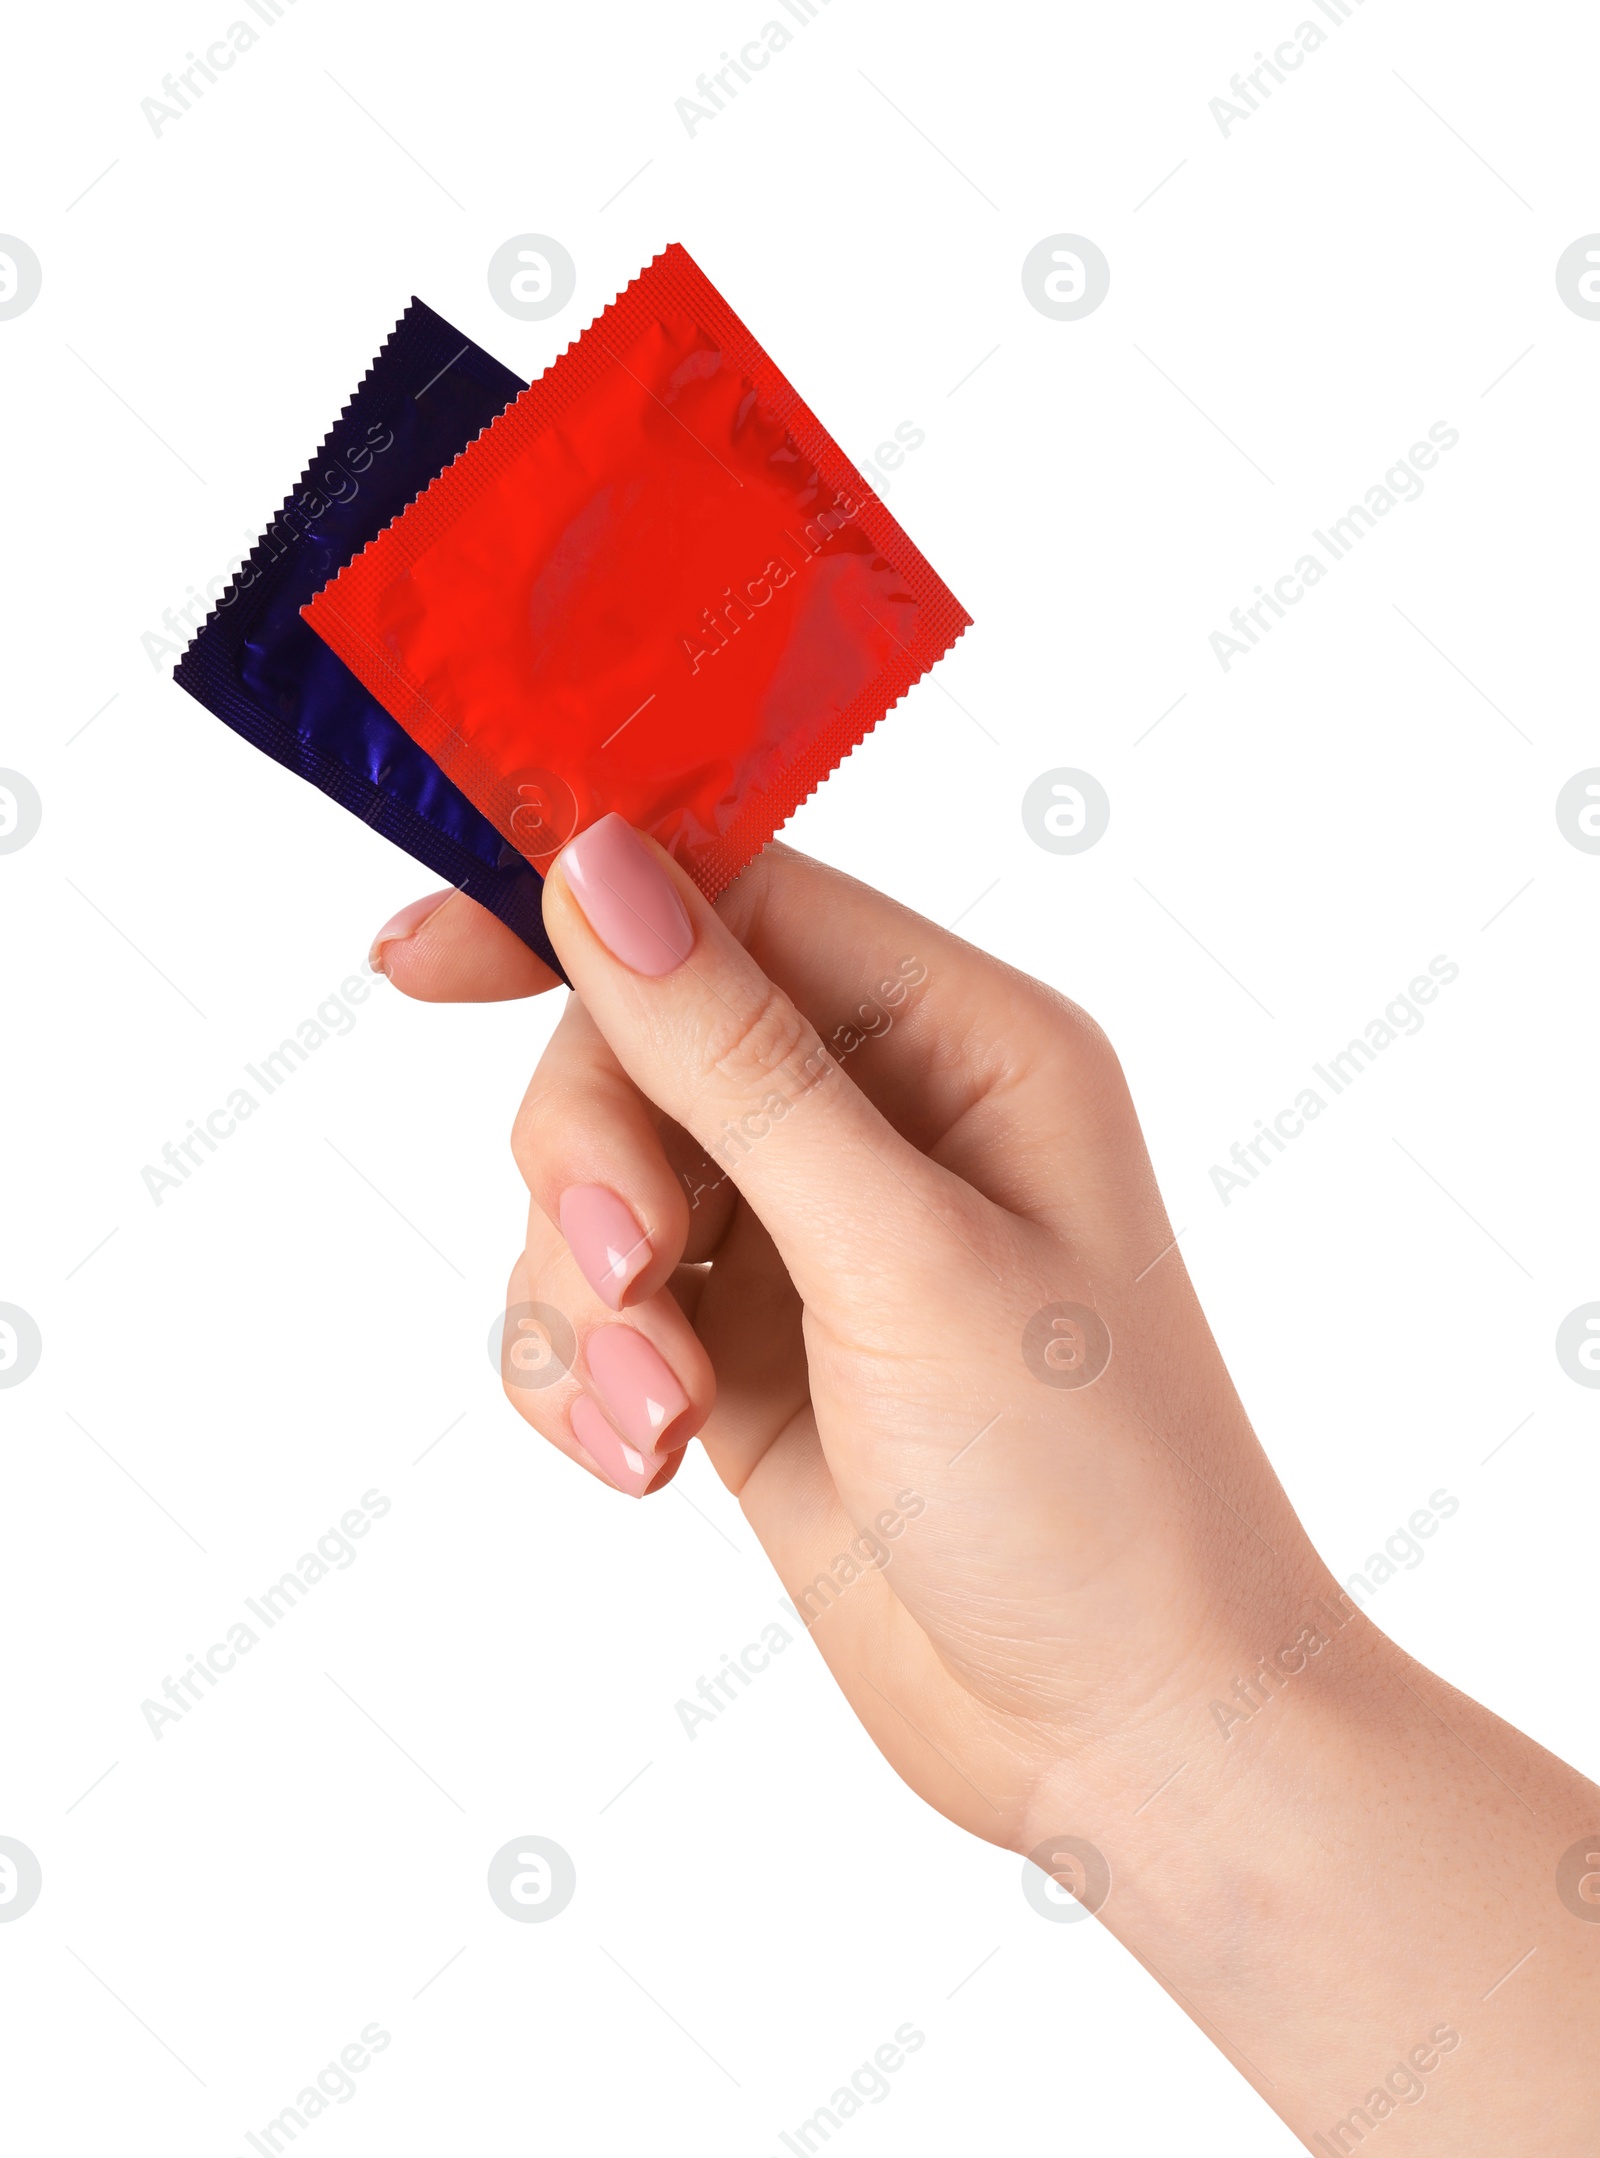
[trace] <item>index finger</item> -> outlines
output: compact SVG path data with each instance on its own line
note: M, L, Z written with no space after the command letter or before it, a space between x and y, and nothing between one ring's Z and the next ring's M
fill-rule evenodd
M376 934L369 954L372 966L412 999L431 1002L497 1001L534 996L560 985L557 976L505 923L463 892L450 888L406 905Z
M998 1271L978 1247L1005 1239L1001 1218L971 1188L910 1144L850 1081L791 997L771 981L677 866L615 815L608 815L568 844L546 878L545 926L585 1005L636 1085L693 1135L747 1197L768 1229L805 1301L833 1303L873 1287L891 1261L901 1271L928 1247L931 1223L939 1220L992 1275Z

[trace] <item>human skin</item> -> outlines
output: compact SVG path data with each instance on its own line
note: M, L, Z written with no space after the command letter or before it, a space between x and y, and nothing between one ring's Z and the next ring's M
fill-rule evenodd
M1579 1843L1600 1853L1600 1789L1406 1655L1347 1600L1312 1546L1246 1417L1185 1273L1116 1056L1096 1024L1067 1000L865 887L774 845L711 907L657 847L610 817L571 843L546 880L545 923L575 990L532 1078L512 1139L531 1208L507 1303L556 1306L579 1337L573 1369L553 1386L506 1389L524 1419L579 1466L635 1496L663 1487L695 1434L752 1525L852 1709L901 1778L955 1824L1049 1866L1065 1837L1103 1853L1112 1884L1097 1914L1312 2150L1588 2158L1600 2147L1600 1934L1557 1893L1557 1864ZM398 988L429 1001L537 994L552 978L499 922L456 894L379 932L374 958ZM1081 1331L1042 1357L1035 1315L1058 1303L1091 1310L1110 1333L1110 1360L1089 1384ZM1600 1915L1600 1854L1576 1897Z

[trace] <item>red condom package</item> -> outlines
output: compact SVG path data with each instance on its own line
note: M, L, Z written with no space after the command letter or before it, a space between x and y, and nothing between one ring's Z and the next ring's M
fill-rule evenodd
M513 845L540 871L568 838L611 810L652 834L713 898L968 625L970 618L757 341L680 246L667 248L449 468L302 610L314 630Z

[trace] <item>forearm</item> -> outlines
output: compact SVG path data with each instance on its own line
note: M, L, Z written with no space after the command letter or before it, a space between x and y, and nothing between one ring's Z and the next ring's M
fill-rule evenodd
M1409 1659L1364 1620L1329 1600L1318 1620L1326 1645L1271 1687L1227 1668L1151 1726L1172 1749L1164 1767L1145 1736L1138 1777L1124 1781L1086 1833L1108 1858L1113 1886L1100 1915L1314 2151L1432 2154L1537 2150L1542 2158L1589 2158L1600 2145L1600 1922L1600 1907L1579 1894L1580 1866L1558 1894L1558 1862L1588 1835L1600 1854L1600 1789Z

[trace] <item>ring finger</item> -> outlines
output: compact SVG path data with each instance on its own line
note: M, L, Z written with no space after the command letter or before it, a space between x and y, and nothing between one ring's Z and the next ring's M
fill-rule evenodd
M502 1353L504 1390L524 1419L571 1458L587 1458L617 1488L638 1497L668 1481L688 1441L710 1414L716 1390L709 1361L685 1314L666 1288L619 1316L592 1288L560 1233L537 1204L530 1207L526 1250L513 1272Z

